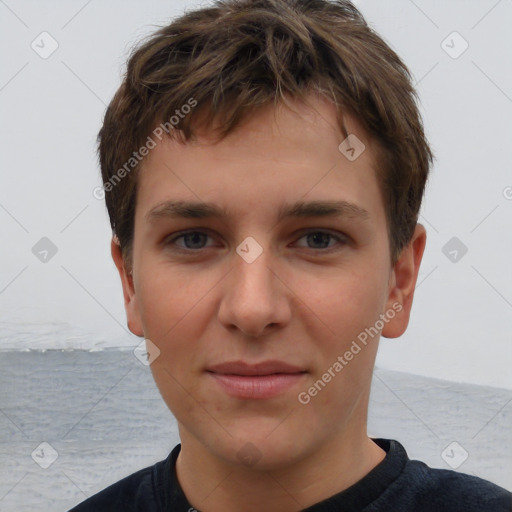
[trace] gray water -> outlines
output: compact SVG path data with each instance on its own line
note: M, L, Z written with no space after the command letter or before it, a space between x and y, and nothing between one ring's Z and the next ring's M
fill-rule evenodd
M163 459L179 441L176 421L161 398L148 367L141 363L131 351L84 352L80 351L0 352L0 511L65 511L108 485L133 472ZM512 491L512 391L436 380L377 368L374 373L369 413L368 431L370 436L396 439L404 445L410 458L422 460L432 467L446 468L482 477Z

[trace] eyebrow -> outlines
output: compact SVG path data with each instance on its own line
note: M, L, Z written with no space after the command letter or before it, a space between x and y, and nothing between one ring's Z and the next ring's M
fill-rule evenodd
M329 201L315 200L313 201L298 201L292 204L282 204L278 211L277 219L278 223L285 219L292 218L319 217L339 217L358 218L362 220L368 220L369 216L368 211L357 205L346 201ZM145 217L148 222L152 222L164 218L185 218L204 219L209 218L224 219L228 217L228 213L217 205L213 203L186 201L176 201L168 200L157 205L148 212Z

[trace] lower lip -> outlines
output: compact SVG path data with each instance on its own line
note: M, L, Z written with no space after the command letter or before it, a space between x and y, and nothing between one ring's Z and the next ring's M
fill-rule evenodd
M302 373L286 374L286 373L261 376L248 376L225 374L221 374L208 372L225 391L230 395L236 398L249 399L261 399L270 398L279 394L300 382L307 373Z

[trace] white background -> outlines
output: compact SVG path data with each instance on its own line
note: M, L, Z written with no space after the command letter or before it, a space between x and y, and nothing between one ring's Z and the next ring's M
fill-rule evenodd
M120 83L125 61L133 44L195 3L182 1L55 1L49 2L0 0L0 100L1 122L0 151L0 350L53 349L97 349L135 346L141 341L127 330L120 283L109 253L110 230L104 203L94 198L92 190L101 183L96 157L95 139L106 107ZM456 381L512 388L512 132L511 0L392 0L360 0L357 4L368 21L401 56L413 74L419 92L426 133L437 156L420 218L429 232L409 329L399 340L381 340L377 366ZM52 55L44 60L30 46L46 30L60 45ZM35 257L31 248L44 236L57 246L57 254L45 264ZM454 264L441 249L454 236L466 245L469 251ZM450 57L441 46L445 39L456 53L464 42L451 32L457 31L470 46L457 58Z

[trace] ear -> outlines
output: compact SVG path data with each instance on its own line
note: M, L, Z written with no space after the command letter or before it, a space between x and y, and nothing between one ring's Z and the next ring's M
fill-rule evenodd
M403 249L391 272L389 284L389 292L386 307L386 311L396 311L395 316L386 323L382 331L382 336L389 338L395 338L400 336L404 333L408 326L415 288L419 270L426 243L426 230L421 224L417 224L412 238L408 245Z
M131 269L128 268L124 260L118 238L114 236L111 242L111 252L113 260L118 270L121 280L123 291L124 302L127 319L127 325L130 331L134 334L141 337L144 337L137 298L134 286L133 277L131 273Z

